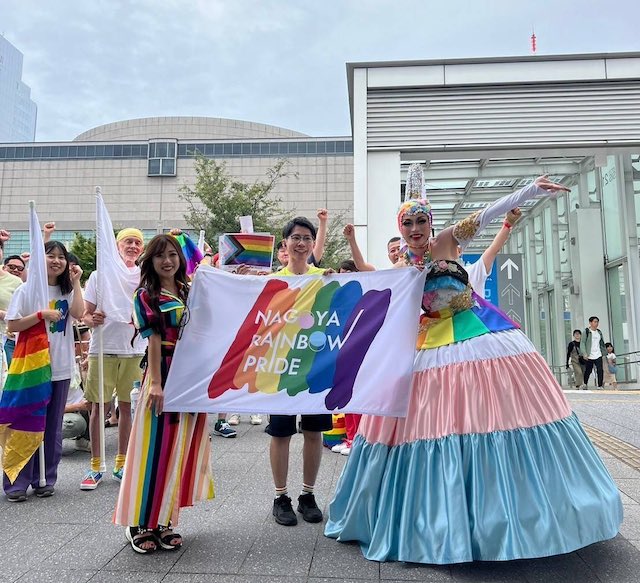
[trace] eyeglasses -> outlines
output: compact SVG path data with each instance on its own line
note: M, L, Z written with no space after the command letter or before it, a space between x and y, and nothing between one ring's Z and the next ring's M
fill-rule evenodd
M11 264L7 264L6 267L8 269L12 271L16 271L20 272L24 271L25 267L23 266Z
M303 236L299 235L295 234L297 235L292 235L289 237L293 242L298 243L302 241L306 244L313 242L313 237L309 236Z

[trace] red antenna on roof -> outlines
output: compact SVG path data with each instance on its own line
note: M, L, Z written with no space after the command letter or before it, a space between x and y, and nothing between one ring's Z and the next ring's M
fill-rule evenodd
M536 54L537 46L537 40L534 29L532 27L532 34L530 38L531 40L531 50L532 54Z

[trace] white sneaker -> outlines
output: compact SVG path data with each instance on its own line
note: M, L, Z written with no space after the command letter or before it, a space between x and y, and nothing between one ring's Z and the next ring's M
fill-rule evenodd
M351 447L347 446L348 447L343 448L340 452L341 455L348 456L350 455Z
M341 443L336 445L331 448L331 451L337 453L341 453L343 449L348 448L348 446L345 442L341 442Z
M230 426L235 426L239 425L240 421L240 415L238 414L233 414L228 417L227 422Z
M256 414L252 415L250 415L250 424L253 425L261 425L262 423L262 418L260 415Z
M74 446L77 451L91 452L91 445L89 440L88 440L84 438L80 437L73 440L74 442Z

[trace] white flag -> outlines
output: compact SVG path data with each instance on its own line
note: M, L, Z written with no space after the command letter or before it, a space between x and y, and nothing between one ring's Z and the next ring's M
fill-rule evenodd
M140 282L140 270L137 266L131 269L127 267L119 254L111 220L98 187L96 193L96 234L97 256L96 260L97 274L97 309L106 314L110 321L128 323L132 322L133 296Z
M33 313L47 308L49 304L48 283L46 263L43 240L40 225L36 211L34 201L29 201L30 209L29 225L30 233L30 255L27 280L25 284L26 288L25 296L27 303L25 313Z

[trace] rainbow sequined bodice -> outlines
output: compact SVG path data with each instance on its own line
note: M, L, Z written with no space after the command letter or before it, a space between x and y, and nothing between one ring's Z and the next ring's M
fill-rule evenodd
M474 307L474 301L472 295L472 290L469 284L467 273L461 265L455 261L449 260L437 260L429 263L426 267L428 271L423 295L422 306L426 314L432 318L450 317L454 314Z

